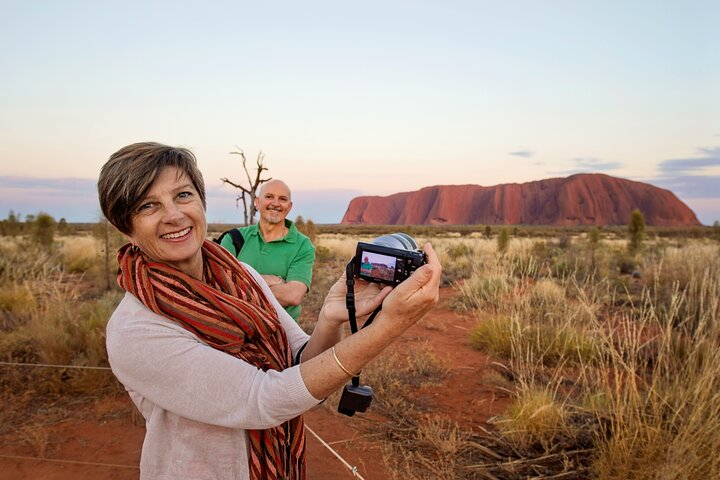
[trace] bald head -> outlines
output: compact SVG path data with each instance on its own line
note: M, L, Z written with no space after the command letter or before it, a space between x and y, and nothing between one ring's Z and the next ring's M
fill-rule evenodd
M281 180L277 179L272 179L262 185L259 192L258 196L263 196L266 191L271 191L275 192L282 193L289 199L287 200L291 200L291 192L287 184Z
M263 184L255 200L255 206L260 216L260 223L261 227L265 226L283 224L292 207L291 195L289 187L282 180L271 180Z

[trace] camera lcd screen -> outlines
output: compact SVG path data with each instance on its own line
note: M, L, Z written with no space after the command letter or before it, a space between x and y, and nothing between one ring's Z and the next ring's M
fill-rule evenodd
M371 252L363 251L361 256L360 273L361 275L389 282L393 282L394 280L396 262L397 258L392 256Z

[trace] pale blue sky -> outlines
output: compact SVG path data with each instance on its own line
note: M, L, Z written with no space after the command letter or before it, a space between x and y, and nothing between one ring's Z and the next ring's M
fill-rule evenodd
M240 221L232 189L220 186L219 177L242 180L237 157L227 153L239 145L252 160L262 148L272 177L285 179L294 190L295 211L320 223L338 223L350 198L362 194L388 194L441 184L496 184L529 181L581 172L600 172L672 189L708 225L720 216L720 2L689 0L684 1L364 2L184 2L0 1L0 219L11 209L26 214L42 210L71 221L94 220L99 214L93 186L101 165L113 151L132 142L150 140L189 147L196 153L210 191L209 221Z

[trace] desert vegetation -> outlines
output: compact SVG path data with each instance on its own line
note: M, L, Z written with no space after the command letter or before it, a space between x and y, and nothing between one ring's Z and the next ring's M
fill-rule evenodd
M481 380L506 399L505 407L482 422L468 422L466 413L486 405L470 400L461 416L442 409L442 392L472 387L447 382L462 364L448 360L447 351L427 339L448 337L452 324L437 322L430 315L408 334L408 342L376 359L362 374L362 380L372 386L376 395L370 413L356 416L353 425L382 445L383 459L395 479L523 479L527 478L586 479L718 478L720 461L714 453L720 446L720 332L720 245L714 228L686 234L645 228L636 245L627 228L530 230L479 226L454 229L414 227L410 233L420 242L432 241L444 266L445 309L472 322L455 348L473 349L487 356L487 371ZM42 425L82 403L125 394L108 371L72 367L108 367L104 346L104 326L121 295L114 283L114 253L123 239L103 222L74 229L44 219L31 228L23 222L6 222L0 241L0 377L2 408L1 442L26 442L41 456L47 454L51 442ZM303 221L313 229L317 253L313 287L305 302L300 324L309 332L327 290L342 272L358 241L394 231L398 227L336 229ZM139 421L128 401L123 412L113 414L129 421ZM32 228L54 228L49 241ZM62 365L57 368L20 367L9 364ZM333 412L338 400L332 396L323 407Z
M553 238L513 237L502 228L496 238L478 233L420 237L419 241L432 240L444 263L444 282L455 289L451 307L478 319L466 342L494 357L493 365L508 382L503 387L512 393L512 401L506 410L485 425L470 425L438 415L431 415L414 405L411 393L419 378L411 374L418 352L400 358L386 358L372 364L366 375L382 387L377 395L383 415L392 420L386 427L386 452L398 478L600 478L604 479L715 478L720 474L720 460L711 453L720 443L720 361L715 353L720 345L718 318L720 291L720 244L712 238L657 237L646 239L642 218L633 218L624 237L621 232L606 236L597 228L578 234L570 231ZM330 258L351 256L357 237L334 234L319 236L318 250ZM432 373L420 381L437 381L446 367L429 344L424 352Z

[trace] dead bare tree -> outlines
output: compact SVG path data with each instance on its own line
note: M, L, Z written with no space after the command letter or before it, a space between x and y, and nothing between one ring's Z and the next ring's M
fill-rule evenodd
M260 151L257 156L256 161L256 174L253 180L248 169L246 157L243 150L236 146L237 150L228 153L241 156L243 170L247 178L247 186L232 181L227 178L221 178L220 180L240 190L240 194L236 198L236 206L242 201L244 212L244 225L254 224L254 218L256 213L255 200L260 185L272 179L273 177L262 179L262 172L270 170L264 164L265 155Z

